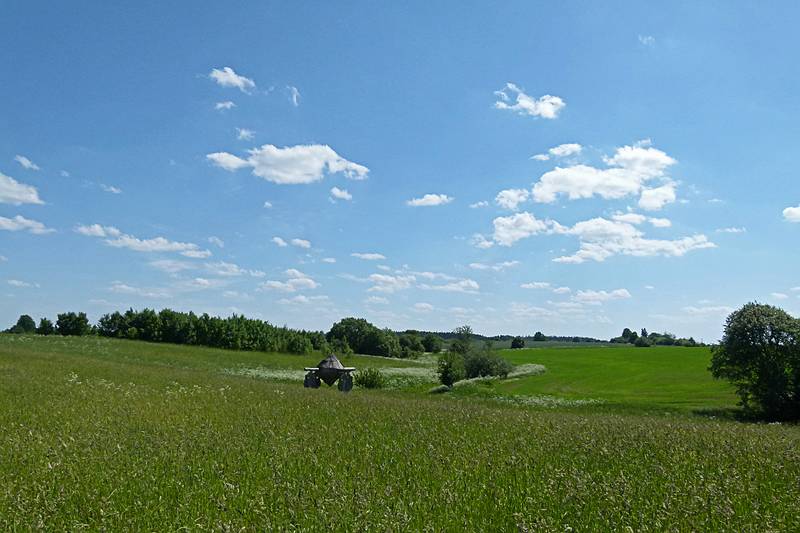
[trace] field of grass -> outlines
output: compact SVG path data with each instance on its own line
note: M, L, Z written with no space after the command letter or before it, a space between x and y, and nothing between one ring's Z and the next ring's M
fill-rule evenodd
M800 529L800 433L797 426L749 424L687 416L665 417L634 414L528 408L460 396L355 390L346 396L333 389L306 390L301 384L230 374L229 368L293 369L314 362L319 358L238 352L102 339L45 338L0 335L0 530L136 530L219 529L223 530L560 531L634 530L639 531L796 531ZM524 393L611 395L599 378L582 382L576 365L573 376L558 367L558 353L513 353L517 363L544 363L548 373L496 385L502 387L534 387ZM564 375L570 390L539 389L527 382ZM369 358L369 366L391 368L420 364ZM644 364L627 367L635 375L645 375ZM636 396L632 384L620 397ZM355 358L347 364L366 365L367 359ZM596 357L613 357L599 348Z

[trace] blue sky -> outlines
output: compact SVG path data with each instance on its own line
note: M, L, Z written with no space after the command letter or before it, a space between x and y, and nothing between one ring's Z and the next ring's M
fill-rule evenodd
M607 338L630 326L716 341L727 312L753 299L799 313L800 195L795 157L800 119L800 73L795 69L797 4L789 2L758 6L742 2L613 3L307 3L240 2L199 7L196 3L140 2L126 6L7 1L0 36L0 323L11 325L20 313L51 317L64 310L86 310L94 320L106 312L147 306L228 315L235 312L291 326L327 330L336 319L355 314L385 327L448 330L466 322L482 333L590 335Z

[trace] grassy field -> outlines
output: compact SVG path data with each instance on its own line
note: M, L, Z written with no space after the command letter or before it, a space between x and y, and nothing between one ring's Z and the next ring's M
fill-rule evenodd
M404 391L355 391L345 396L334 389L306 390L299 383L232 374L229 369L291 370L317 361L317 357L245 353L101 339L38 338L0 335L0 530L208 530L551 531L798 531L800 525L800 429L794 426L746 424L684 415L671 417L526 407L454 395L427 395ZM495 385L536 393L611 396L599 377L581 382L578 355L541 351L515 352L517 362L543 362L548 373ZM369 366L416 369L415 363L369 358ZM627 367L646 385L646 364ZM636 386L630 385L619 398L635 397ZM367 360L354 357L348 364L365 365ZM557 375L569 384L558 391ZM598 347L596 357L614 358Z

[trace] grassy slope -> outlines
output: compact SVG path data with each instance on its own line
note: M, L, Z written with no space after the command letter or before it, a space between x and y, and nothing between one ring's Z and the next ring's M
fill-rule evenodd
M800 530L800 431L797 427L753 425L698 419L538 411L449 398L363 391L344 395L329 389L310 391L301 386L225 375L218 368L282 358L295 364L296 357L247 354L91 339L29 339L0 337L0 528L144 530L206 529L389 530L512 530L519 526L549 530L714 530Z
M629 346L610 346L606 347L593 347L505 350L501 354L515 364L530 363L544 364L548 370L545 374L502 383L496 387L500 393L527 395L551 395L568 398L599 398L613 404L634 408L703 409L730 408L737 403L731 386L725 382L714 380L708 371L710 352L708 348L655 347L637 348Z

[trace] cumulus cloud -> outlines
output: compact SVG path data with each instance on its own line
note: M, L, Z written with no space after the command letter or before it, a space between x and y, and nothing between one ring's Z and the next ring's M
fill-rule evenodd
M416 277L412 275L397 275L379 274L375 273L368 276L368 281L372 282L373 286L368 289L368 291L375 292L393 293L400 290L411 288L416 281Z
M122 190L119 188L114 186L103 184L99 184L100 188L105 192L107 192L113 194L121 194Z
M290 243L294 246L302 248L307 249L311 248L311 245L310 241L302 239L296 238L292 238L294 239L291 239Z
M516 260L507 261L490 264L486 264L477 262L471 263L467 266L475 270L489 270L499 272L512 267L516 266L520 264L520 262Z
M148 262L148 264L152 267L163 272L174 274L186 270L195 269L195 264L185 261L166 259Z
M266 201L263 204L263 208L268 209L272 208L273 206L272 202Z
M638 35L638 39L639 43L645 46L652 46L654 45L656 41L654 37L650 35Z
M22 155L16 155L13 159L17 162L24 168L28 170L40 170L40 167L28 158Z
M666 170L677 162L673 158L643 141L631 146L625 146L618 148L613 156L603 159L608 168L598 168L583 164L556 168L543 174L533 188L533 200L543 203L553 203L559 195L565 195L571 200L599 196L605 199L618 199L632 195L641 194L639 205L644 209L655 210L675 200L675 187L666 174ZM658 180L665 183L658 187L647 187L652 180Z
M302 290L308 290L315 289L321 285L309 276L298 270L294 269L289 269L284 272L287 277L286 281L269 280L262 283L259 287L265 290L274 290L284 292L294 292Z
M38 288L41 286L37 283L33 283L14 279L10 279L6 281L10 286L18 288Z
M126 248L133 251L142 252L176 252L187 257L196 258L203 258L211 255L210 251L201 249L197 244L192 243L171 241L163 237L157 237L149 239L141 239L131 235L125 234L115 227L111 226L103 226L98 224L80 225L75 228L76 232L89 237L104 238L107 245L118 248Z
M788 207L784 209L782 213L785 220L789 222L800 223L800 204L796 207Z
M226 66L221 69L214 68L210 73L209 77L222 87L228 87L237 88L243 92L248 93L253 90L256 86L255 82L251 79L237 74L232 68Z
M322 259L322 262L331 264L336 263L336 259L332 257L326 257Z
M540 220L530 213L524 212L509 216L495 218L493 222L494 228L493 239L502 246L510 246L519 240L534 235L554 230L556 226L554 222L549 220Z
M445 194L426 194L419 198L415 198L407 201L406 204L415 207L426 207L444 205L453 201L453 198Z
M224 248L224 241L218 237L214 236L212 236L208 238L208 242L220 248Z
M570 288L565 286L561 286L561 287L554 288L552 292L556 294L567 294L571 292Z
M321 180L327 174L341 173L349 179L360 180L368 178L369 168L347 160L338 155L333 149L326 145L299 145L280 148L269 143L259 147L248 150L248 157L244 159L226 152L211 153L206 156L214 165L229 171L233 171L243 168L251 168L252 174L277 184L306 184Z
M430 312L434 310L434 306L432 304L424 302L418 302L413 305L413 310L417 312L426 313Z
M300 92L297 87L291 86L286 86L289 93L289 99L293 106L298 107L300 104L300 96L301 98Z
M420 289L450 292L477 293L480 288L479 284L475 281L471 279L461 279L463 280L454 281L449 283L436 285L424 284L419 285Z
M479 208L486 207L490 204L486 201L479 201L469 205L470 208L474 209Z
M490 248L494 246L494 242L486 238L484 235L476 233L470 239L470 244L475 247L481 249L486 249Z
M530 198L530 193L525 189L507 189L498 193L494 201L501 207L511 210L516 211L519 205L520 204L525 202Z
M533 156L532 159L540 161L548 161L551 157L556 158L562 158L580 154L583 148L580 144L574 143L565 143L549 149L546 154L538 154Z
M206 263L205 268L211 273L218 276L228 277L241 276L264 277L265 273L262 271L245 269L233 263L221 261L220 262L210 263Z
M372 261L379 260L384 260L387 258L383 255L378 253L365 253L355 252L350 254L351 256L359 259Z
M780 300L787 299L789 296L787 294L778 292L773 292L769 295L774 299L778 299Z
M109 287L109 291L120 294L133 295L145 298L156 299L170 298L171 294L168 290L159 288L142 288L133 286L117 281Z
M727 306L705 306L699 307L691 306L687 306L680 309L685 313L689 315L702 317L709 316L720 316L729 314L734 311L734 308Z
M14 205L29 204L43 204L44 202L39 198L37 189L35 187L18 182L15 179L0 172L0 203L5 203Z
M528 289L550 289L551 285L549 282L531 282L527 283L524 283L520 285L521 288Z
M364 300L364 303L368 305L385 305L389 303L389 301L387 298L378 296L370 296Z
M720 228L715 231L718 233L728 233L735 234L744 233L746 232L746 228L742 227L728 227L724 228Z
M284 247L288 246L288 243L283 239L279 237L275 236L271 240L273 243L280 247Z
M627 299L631 298L631 295L627 289L618 289L610 291L600 290L578 290L574 297L574 300L583 303L602 303L612 300Z
M545 95L538 98L527 95L518 87L514 84L510 82L502 89L494 93L499 99L494 103L495 108L500 109L513 111L520 114L548 119L555 119L566 104L559 96Z
M352 195L348 191L344 189L340 189L334 186L330 189L330 193L331 197L336 199L348 201L352 200Z
M300 305L308 304L316 302L324 302L328 300L328 296L322 295L312 296L298 295L291 298L283 298L277 301L278 303L285 304L302 304Z
M17 231L26 231L32 234L41 235L51 233L56 230L46 227L43 223L17 215L12 218L9 218L0 216L0 230L16 232Z
M220 101L222 102L217 102L215 105L215 110L228 110L233 108L237 106L236 105L235 103L231 101Z

